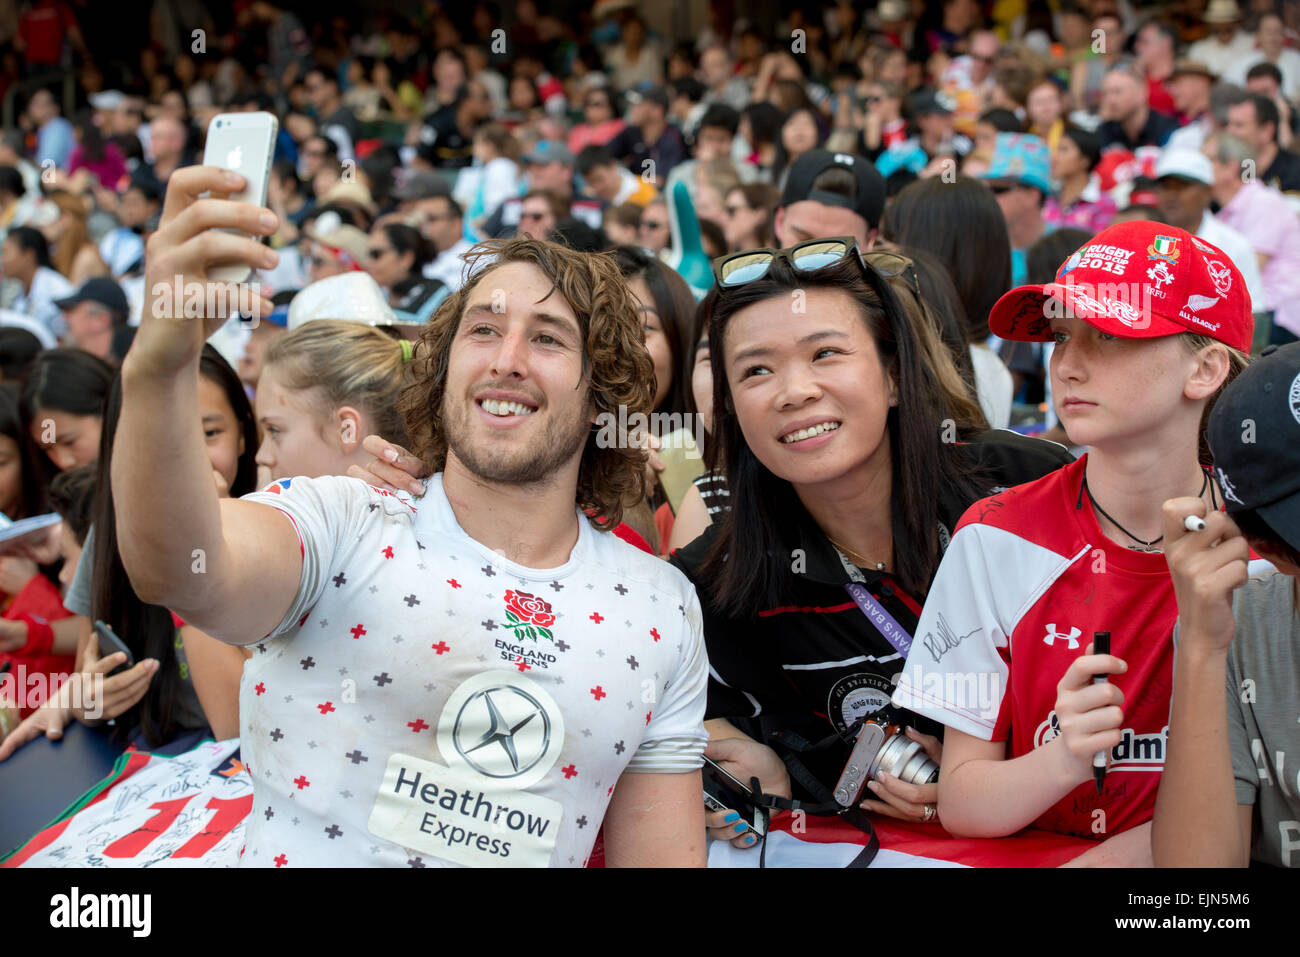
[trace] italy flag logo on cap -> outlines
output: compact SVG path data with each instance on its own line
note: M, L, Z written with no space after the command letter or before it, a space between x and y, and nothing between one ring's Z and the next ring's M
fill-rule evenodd
M1171 264L1176 264L1180 258L1181 252L1178 246L1178 238L1161 235L1157 235L1147 249L1148 259L1162 260Z

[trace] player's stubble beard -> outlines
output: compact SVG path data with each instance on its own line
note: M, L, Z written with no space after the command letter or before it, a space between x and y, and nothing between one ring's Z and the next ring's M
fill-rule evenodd
M511 443L510 447L497 450L475 445L471 436L471 418L477 404L469 394L461 401L453 402L449 394L445 394L443 401L443 419L448 449L470 473L487 482L509 485L542 485L554 479L559 470L581 451L590 433L591 425L585 416L576 416L571 423L565 423L549 412L549 406L543 402L531 416L546 415L547 420L525 445L502 435L503 445Z

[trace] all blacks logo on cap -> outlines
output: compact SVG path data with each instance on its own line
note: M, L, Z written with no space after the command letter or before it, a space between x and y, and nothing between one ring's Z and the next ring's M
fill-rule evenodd
M1291 413L1298 423L1300 423L1300 373L1293 380L1289 389L1288 402Z

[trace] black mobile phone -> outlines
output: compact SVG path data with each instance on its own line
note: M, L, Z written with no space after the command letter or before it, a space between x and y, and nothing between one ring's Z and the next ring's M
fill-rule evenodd
M706 757L702 769L705 804L711 810L732 810L737 812L755 835L762 837L765 832L765 819L757 813L752 789Z
M100 659L116 652L123 652L126 656L126 661L110 671L107 676L112 676L133 667L135 663L133 655L128 646L113 631L107 624L100 620L95 620L92 625L97 637Z

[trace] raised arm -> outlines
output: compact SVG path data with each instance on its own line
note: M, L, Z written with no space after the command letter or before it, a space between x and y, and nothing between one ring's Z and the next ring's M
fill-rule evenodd
M290 520L276 509L249 502L219 499L198 421L199 358L204 341L236 306L247 314L268 315L272 305L260 296L255 284L208 282L208 271L214 263L240 262L256 269L273 266L278 256L252 239L218 229L222 227L262 236L273 232L277 223L271 212L250 204L199 196L205 191L224 195L243 186L243 177L212 167L195 166L179 170L170 178L160 227L147 244L146 301L139 330L122 369L122 410L115 441L111 472L120 554L133 586L143 601L165 605L208 634L232 643L250 643L263 637L284 617L295 594L303 566L300 545ZM201 297L201 316L185 315Z
M1230 743L1229 710L1238 706L1227 690L1228 653L1236 631L1231 596L1247 579L1248 545L1231 518L1220 512L1208 513L1201 499L1174 499L1164 503L1166 554L1178 602L1179 624L1167 757L1158 791L1151 842L1156 866L1201 867L1241 867L1250 863L1252 806L1238 804ZM1198 532L1187 532L1182 521L1188 514L1203 517L1206 527Z

